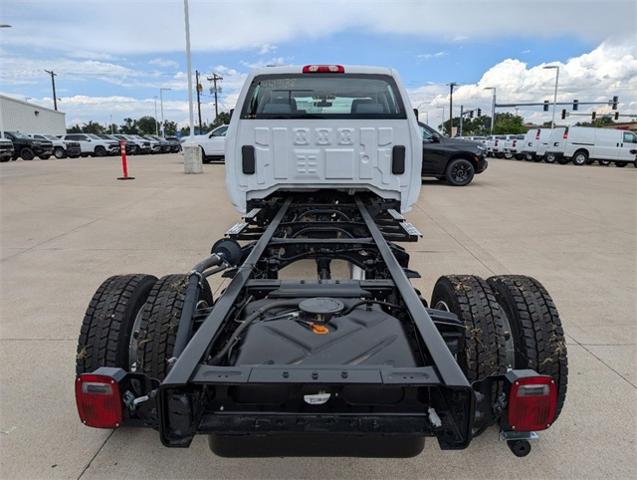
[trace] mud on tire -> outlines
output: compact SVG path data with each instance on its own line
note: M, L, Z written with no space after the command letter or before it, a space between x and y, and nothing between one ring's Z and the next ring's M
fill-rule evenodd
M133 324L149 293L157 278L151 275L139 274L113 276L104 281L93 296L85 313L78 342L76 361L76 374L92 372L102 366L129 369L129 342Z
M171 274L163 277L156 282L151 291L141 313L141 321L137 341L137 370L145 373L160 380L164 379L169 369L169 360L172 356L178 327L183 307L187 282L187 274ZM205 301L210 307L213 302L211 289L207 281L203 278L199 301Z
M509 320L515 347L515 368L519 369L530 368L541 374L553 376L558 388L558 399L556 420L560 413L566 397L568 370L567 353L563 330L558 312L552 299L544 287L536 280L528 276L516 275L491 276L487 281L495 293L498 301Z

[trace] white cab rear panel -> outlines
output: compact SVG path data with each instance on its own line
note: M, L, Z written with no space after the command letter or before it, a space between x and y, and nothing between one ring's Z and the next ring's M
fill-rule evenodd
M235 207L245 213L247 201L266 197L276 191L296 191L320 189L363 190L374 192L381 197L401 200L401 211L407 211L418 198L421 183L422 141L408 97L395 72L391 70L369 67L345 67L345 73L390 75L396 82L406 115L401 119L337 119L331 118L315 119L303 118L257 119L241 118L240 113L250 85L255 76L292 73L299 74L303 67L280 67L264 69L250 74L243 88L226 137L226 186ZM255 170L254 174L243 174L241 149L245 146L254 146ZM392 174L392 152L394 146L403 146L405 150L404 174Z

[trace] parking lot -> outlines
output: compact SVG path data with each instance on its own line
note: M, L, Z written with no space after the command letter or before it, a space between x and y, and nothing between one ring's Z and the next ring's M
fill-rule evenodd
M1 207L1 388L0 420L1 478L390 478L634 478L637 474L635 455L637 380L635 349L637 209L637 172L631 168L578 167L491 159L489 169L466 188L456 188L434 181L425 181L417 207L406 216L424 233L421 242L406 245L411 253L411 267L423 275L412 283L428 298L437 276L448 273L469 273L487 276L497 273L524 273L538 278L552 294L561 315L567 337L570 376L565 410L553 428L542 434L528 458L515 458L493 429L474 441L466 452L440 451L434 439L428 442L422 455L405 460L317 458L226 459L213 456L204 437L197 438L189 449L164 449L155 431L122 429L113 432L83 427L76 414L73 387L77 335L86 305L97 286L110 274L144 272L159 275L188 271L238 217L226 197L222 164L206 165L204 175L184 175L181 155L134 156L128 164L135 181L119 182L119 158L87 158L0 164ZM212 289L218 292L224 285L215 278Z

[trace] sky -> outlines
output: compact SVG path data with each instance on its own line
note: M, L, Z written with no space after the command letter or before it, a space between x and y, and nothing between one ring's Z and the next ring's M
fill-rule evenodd
M460 106L490 112L491 92L484 87L496 87L498 103L552 101L556 70L542 69L546 65L560 65L558 101L605 101L617 94L620 113L637 113L637 0L453 0L441 1L313 0L252 0L216 1L190 0L190 21L193 67L203 73L202 120L213 121L214 107L206 77L215 72L223 77L220 109L232 109L248 71L265 65L348 64L389 66L397 69L423 119L436 127L449 112L449 82L459 83L454 92L454 114L458 115ZM92 121L121 124L126 117L155 116L155 104L160 117L160 88L170 89L163 92L164 119L188 124L187 83L183 0L1 0L0 24L10 24L12 28L0 28L0 93L52 107L51 81L44 69L55 71L59 110L66 112L67 125ZM528 122L540 123L551 119L551 113L538 108L518 108ZM569 116L562 124L585 120L582 116ZM609 106L594 107L598 114L609 111ZM589 113L593 107L581 107L579 113Z

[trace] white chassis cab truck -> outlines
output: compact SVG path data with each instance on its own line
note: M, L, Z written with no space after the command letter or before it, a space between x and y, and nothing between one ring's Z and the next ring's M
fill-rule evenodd
M398 243L418 241L419 233L401 214L413 205L420 190L422 139L406 93L393 69L312 64L303 67L278 67L254 72L248 77L230 124L226 154L227 186L236 208L248 213L212 246L211 253L186 273L158 277L144 274L116 275L105 280L91 300L82 323L77 349L75 392L80 421L96 429L135 426L156 429L165 447L188 447L196 435L207 435L212 452L222 456L332 456L405 457L420 454L426 437L435 437L441 449L462 449L489 427L496 427L515 456L527 455L537 431L550 427L560 414L567 388L566 347L558 313L548 293L537 280L521 275L498 275L485 280L475 275L444 275L437 280L429 302L409 282L420 275L409 268L409 253ZM316 264L298 281L278 272L303 259ZM207 278L220 273L230 281L218 297L214 299ZM332 276L332 261L347 261L352 275Z

